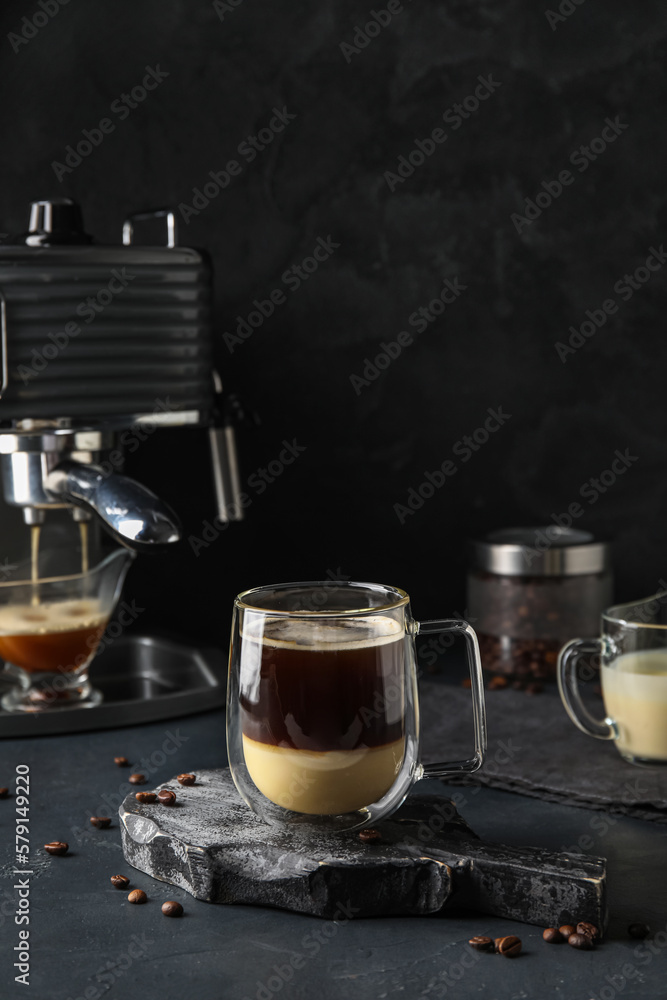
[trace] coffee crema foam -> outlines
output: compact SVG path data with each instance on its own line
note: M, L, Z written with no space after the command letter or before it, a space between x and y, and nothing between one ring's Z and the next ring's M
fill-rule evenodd
M334 622L316 618L260 617L253 621L246 611L246 617L241 633L243 639L271 648L297 650L306 648L314 652L350 651L381 646L396 641L404 635L404 629L400 622L383 616L363 616L338 619Z
M0 636L39 635L94 627L105 623L108 616L101 611L100 601L92 599L82 599L22 605L7 605L0 607Z

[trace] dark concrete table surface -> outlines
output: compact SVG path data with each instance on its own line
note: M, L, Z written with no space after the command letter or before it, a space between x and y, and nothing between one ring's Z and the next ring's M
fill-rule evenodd
M392 918L333 922L267 909L206 904L128 867L122 856L116 810L130 771L114 766L113 756L124 755L149 776L149 787L183 771L224 765L224 713L217 711L166 723L66 736L0 741L0 783L13 789L16 765L30 767L30 988L14 982L19 926L14 922L18 896L14 871L15 797L0 801L0 996L55 1000L179 997L270 1000L275 996L319 1000L392 997L529 998L563 997L572 1000L663 997L667 990L667 827L552 804L474 786L454 789L463 799L459 810L480 835L493 840L567 850L583 842L587 853L607 856L611 921L606 944L591 953L543 943L540 929L471 913L429 918ZM472 952L466 942L473 934L519 934L525 951L517 960ZM125 874L150 897L146 905L134 906L108 880L115 873ZM627 923L639 919L649 922L654 937L643 944L626 938ZM165 899L180 899L186 912L180 921L163 917L159 907ZM69 857L47 857L42 844L65 839L70 845ZM90 827L90 815L112 815L112 826L106 831Z

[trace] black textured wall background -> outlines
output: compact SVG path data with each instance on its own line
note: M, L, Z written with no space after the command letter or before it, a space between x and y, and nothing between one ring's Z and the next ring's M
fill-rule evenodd
M239 435L248 515L194 555L192 541L215 516L205 440L195 431L159 432L129 459L128 469L171 500L183 516L189 543L135 567L128 588L148 609L142 621L225 641L231 594L249 584L336 574L402 584L412 592L415 612L433 616L464 608L465 536L491 527L544 522L580 503L577 525L614 536L619 597L648 593L667 572L664 318L667 276L659 254L666 232L667 13L661 3L498 1L391 3L318 2L253 0L90 3L38 0L2 6L0 229L10 234L24 230L31 198L70 195L82 204L88 228L102 242L119 242L122 219L129 210L165 204L179 207L181 243L209 248L216 268L217 357L223 377L262 418ZM285 298L246 340L224 338L277 288ZM455 469L417 511L397 509L448 459ZM305 451L270 484L253 477L294 440ZM105 117L115 126L76 166L64 158ZM509 415L474 453L456 444L485 424L489 408ZM134 109L121 102L146 76L148 66L168 74ZM269 125L277 110L293 116L263 149L239 145ZM403 330L412 338L384 370L363 369ZM206 205L194 197L232 159L240 168ZM293 270L322 239L324 260L296 286ZM428 324L411 317L446 288L451 302ZM605 325L588 327L569 354L558 348L587 320L587 309ZM597 487L589 482L611 467L617 450L630 457ZM15 543L15 519L6 514L1 541ZM567 169L570 179L558 194L557 179Z

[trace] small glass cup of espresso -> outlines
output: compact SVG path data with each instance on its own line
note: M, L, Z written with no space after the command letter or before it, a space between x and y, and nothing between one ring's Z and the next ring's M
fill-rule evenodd
M252 810L269 823L298 825L329 831L353 830L371 824L392 813L401 804L413 783L421 778L473 772L481 766L487 742L482 674L477 638L470 624L456 618L418 623L411 617L409 597L403 590L379 584L332 581L278 584L245 591L236 598L232 630L227 701L227 741L230 769L238 791ZM419 721L415 642L417 634L458 633L465 639L472 687L474 752L468 759L426 765L419 762Z
M571 720L583 732L598 739L613 741L622 758L630 763L641 766L667 765L667 590L644 600L610 607L601 615L601 637L589 639L572 639L560 652L558 666L558 680L561 697ZM606 715L602 720L595 718L581 699L578 679L590 679L598 674L590 659L599 660L602 696Z
M5 662L5 674L16 679L17 684L2 697L2 708L8 711L36 712L73 707L88 707L100 703L101 695L90 684L88 670L119 596L125 576L134 555L127 549L117 549L89 571L76 574L0 583L0 656Z

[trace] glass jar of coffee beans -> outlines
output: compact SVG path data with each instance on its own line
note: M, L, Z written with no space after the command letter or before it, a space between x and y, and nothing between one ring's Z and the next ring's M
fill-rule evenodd
M543 527L506 529L492 532L471 544L471 559L468 580L467 613L479 637L483 666L487 671L514 679L519 687L555 677L559 650L571 638L598 635L601 611L612 603L612 578L608 543L594 538L589 532L551 525Z

